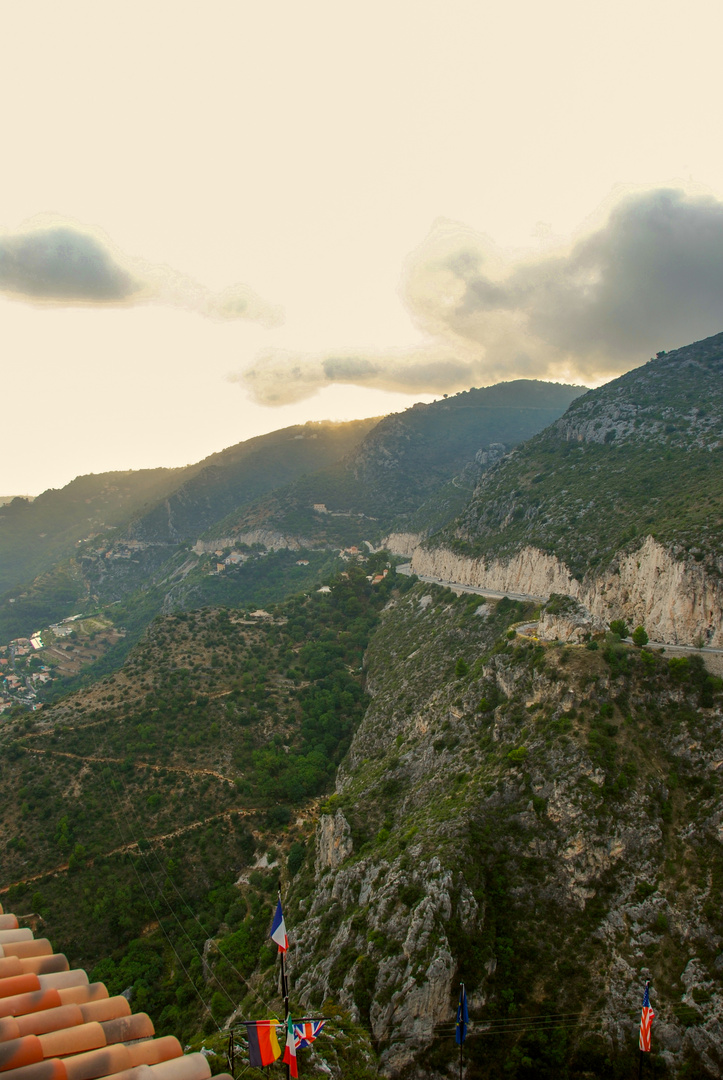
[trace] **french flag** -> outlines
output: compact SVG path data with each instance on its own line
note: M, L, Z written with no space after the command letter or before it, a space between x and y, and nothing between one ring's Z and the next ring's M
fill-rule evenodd
M271 939L275 941L278 946L279 952L284 952L288 950L288 939L281 905L281 901L279 898L270 933Z

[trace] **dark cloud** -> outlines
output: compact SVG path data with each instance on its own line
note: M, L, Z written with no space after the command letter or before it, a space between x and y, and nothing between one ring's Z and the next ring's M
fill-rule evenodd
M645 362L654 351L675 348L723 330L723 204L713 199L665 189L630 195L619 201L603 223L567 248L516 262L505 257L488 238L452 221L437 222L426 240L408 259L402 291L414 321L428 336L430 345L406 351L330 357L301 357L290 354L266 354L238 377L260 403L277 404L300 400L333 381L413 393L442 393L519 377L558 379L571 382L599 382Z
M266 302L245 285L234 285L215 295L192 279L165 266L155 265L122 255L106 238L72 224L62 223L33 228L19 234L0 236L0 293L32 302L62 305L76 304L105 305L134 304L151 302L181 307L211 318L252 320L271 327L281 322L281 309Z
M691 197L675 190L659 190L627 197L615 207L604 226L576 242L569 251L506 267L487 239L446 223L439 225L410 261L404 292L415 320L427 331L467 349L479 346L478 370L496 375L508 368L544 375L568 369L572 374L593 377L616 374L644 361L651 351L682 345L720 331L723 326L723 204L711 198Z
M119 265L95 237L67 227L55 227L11 236L0 237L0 290L21 295L31 299L56 301L123 302L142 289L142 285Z

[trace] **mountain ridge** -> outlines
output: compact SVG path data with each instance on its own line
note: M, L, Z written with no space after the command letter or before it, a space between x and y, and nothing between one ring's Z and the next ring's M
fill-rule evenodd
M692 644L702 637L710 646L723 643L723 622L721 616L723 561L718 540L723 516L723 334L663 355L573 402L563 417L488 470L458 521L418 546L411 557L414 570L451 581L546 595L554 591L569 593L606 618L620 616L644 622L662 639Z

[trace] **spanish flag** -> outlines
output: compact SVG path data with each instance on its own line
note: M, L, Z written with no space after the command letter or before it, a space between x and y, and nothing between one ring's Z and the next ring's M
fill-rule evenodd
M249 1047L249 1065L253 1067L265 1067L275 1062L281 1056L281 1050L276 1034L277 1019L253 1022L245 1021Z

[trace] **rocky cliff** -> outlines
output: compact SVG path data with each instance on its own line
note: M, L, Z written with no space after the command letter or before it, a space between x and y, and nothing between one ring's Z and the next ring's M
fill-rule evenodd
M295 928L293 982L305 1005L317 1007L330 996L343 1002L370 1031L387 1075L446 1075L455 1058L452 1024L459 979L468 987L473 1022L467 1077L621 1075L634 1064L642 983L652 978L658 1074L723 1076L723 920L718 899L723 880L723 802L720 686L697 661L672 661L613 642L601 649L511 640L505 627L525 616L524 605L503 601L496 605L422 584L390 603L369 649L367 686L373 698L338 776L336 795L323 807L314 861L296 881L290 908ZM547 1016L547 1035L534 1026Z
M467 507L457 520L414 551L413 569L442 579L539 596L561 591L579 599L593 614L606 620L619 616L645 625L653 638L672 643L723 645L723 557L720 544L723 512L723 334L663 355L574 401L559 420L484 472Z
M511 558L472 557L441 547L415 547L411 561L413 572L496 591L527 594L532 597L547 598L553 592L565 593L580 600L590 612L607 622L622 617L633 625L644 625L653 640L689 645L702 644L714 647L723 647L723 580L692 558L678 560L671 551L648 535L638 549L620 554L603 572L590 572L579 582L563 561L528 545Z

